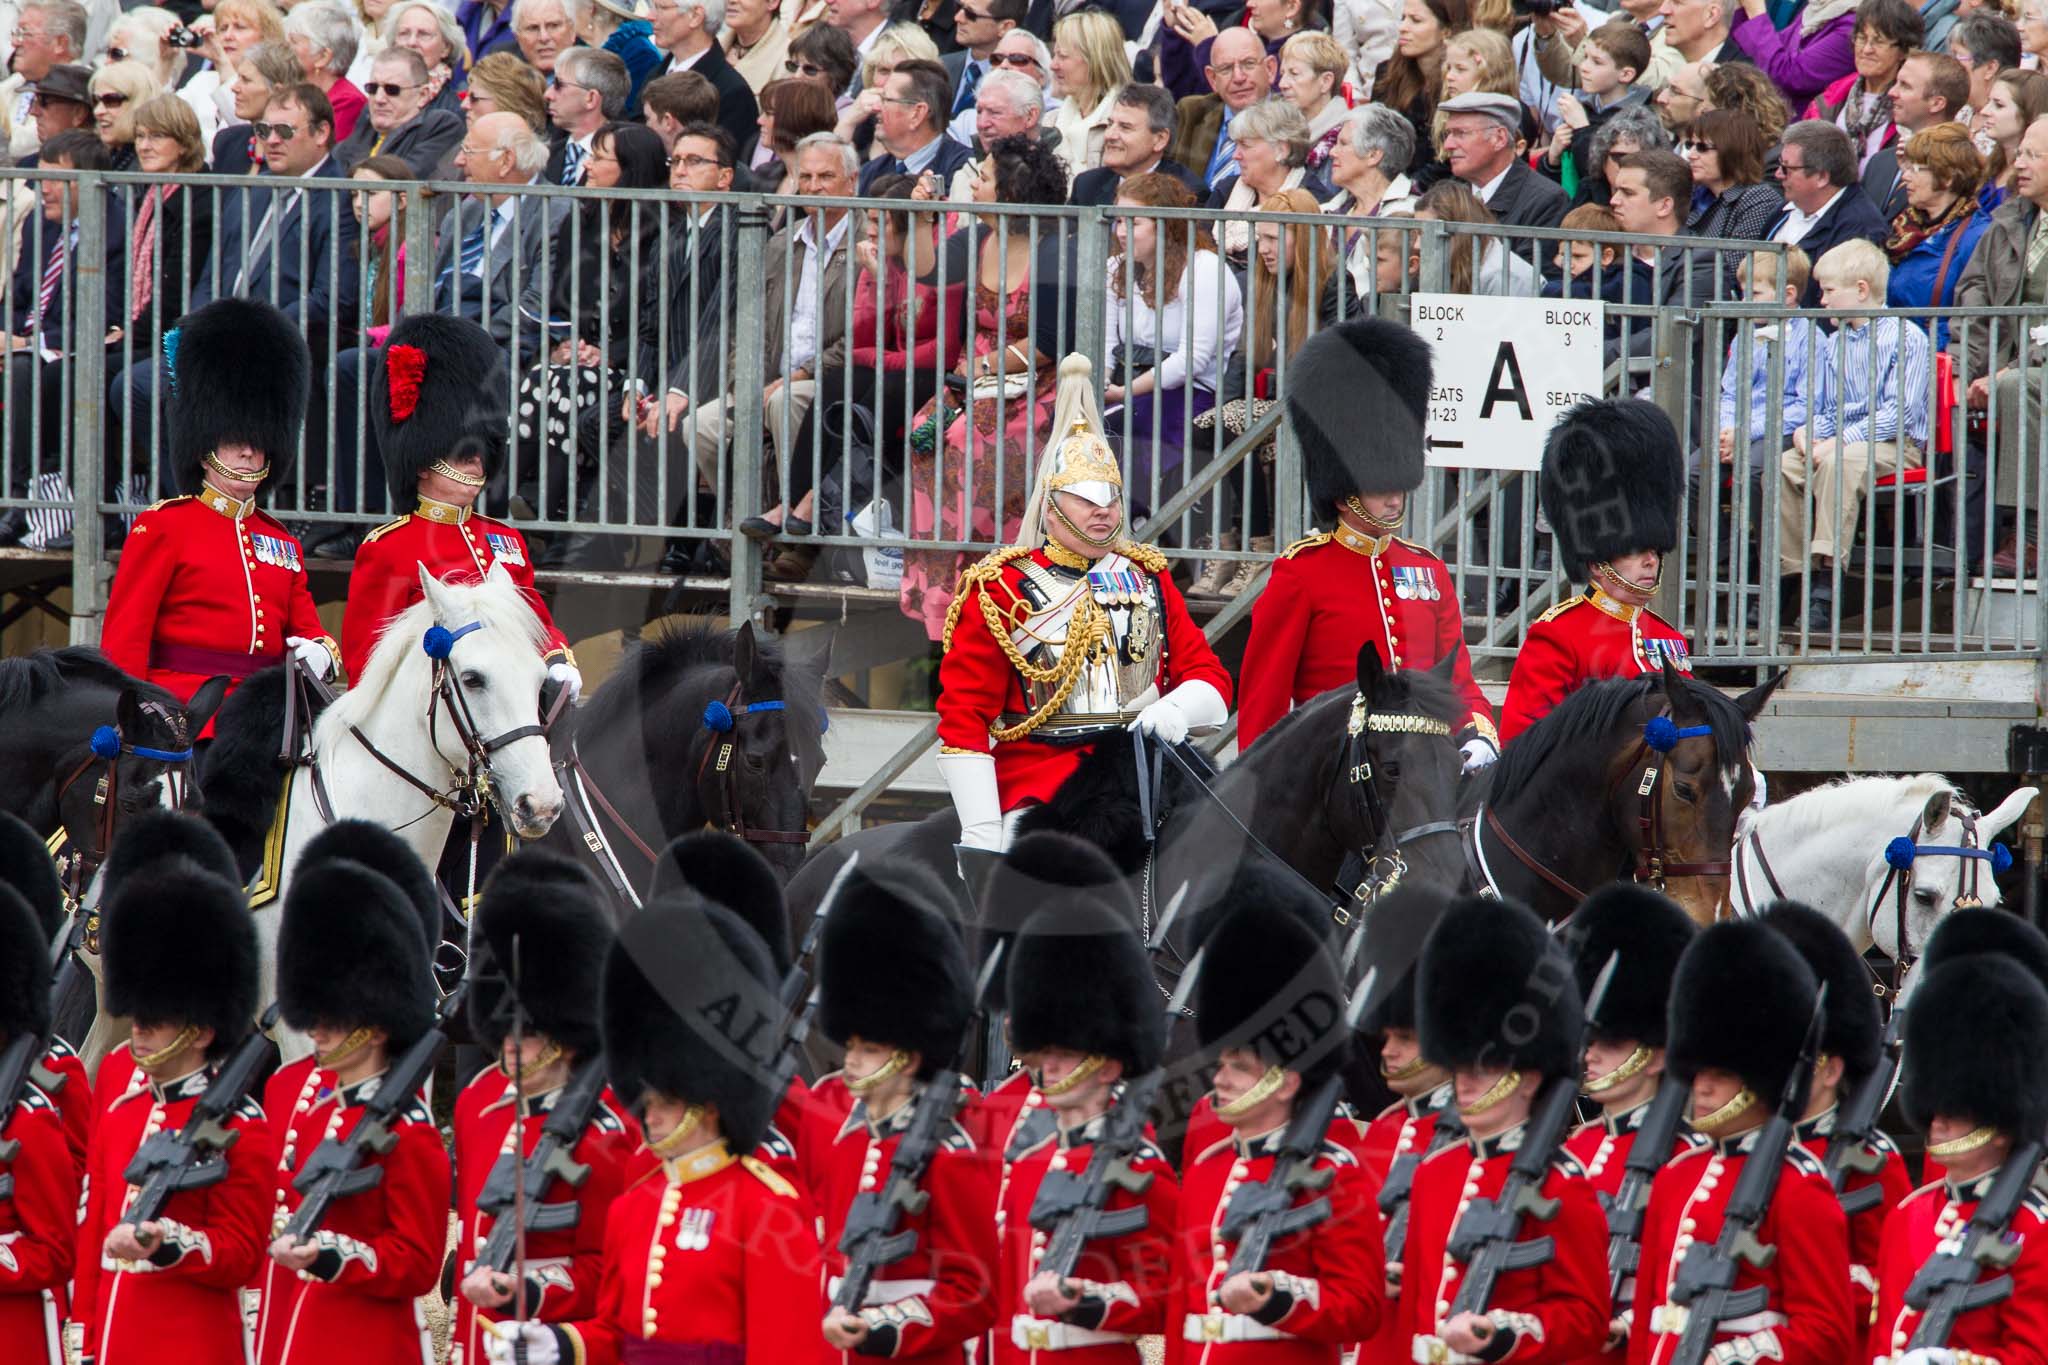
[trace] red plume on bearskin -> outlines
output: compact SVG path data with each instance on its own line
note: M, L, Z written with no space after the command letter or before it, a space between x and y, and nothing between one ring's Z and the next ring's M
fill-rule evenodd
M417 408L421 383L426 374L427 360L426 353L416 346L402 345L388 346L386 360L389 379L388 397L391 417L394 422L403 422L409 419Z

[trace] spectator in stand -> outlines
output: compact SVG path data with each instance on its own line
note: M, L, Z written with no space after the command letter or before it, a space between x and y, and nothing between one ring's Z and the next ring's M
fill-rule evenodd
M262 43L244 51L236 63L232 88L234 122L220 129L212 141L211 169L220 174L251 174L260 169L260 141L255 136L252 125L261 118L273 91L298 83L302 78L298 63L288 44L280 41Z
M866 64L878 37L889 23L889 5L886 0L827 0L827 23L838 29L848 38L856 56L857 83L851 84L839 93L850 97L859 94L867 85Z
M1967 112L1981 110L1989 96L1991 84L2004 70L2019 68L2021 52L2018 28L2002 14L1979 10L1958 20L1949 35L1946 51L1966 68L1970 81L1970 92L1966 105Z
M1155 474L1160 496L1169 496L1181 486L1185 451L1184 430L1194 418L1212 408L1223 381L1225 359L1239 350L1243 321L1241 292L1235 275L1225 265L1206 226L1188 219L1162 220L1138 216L1113 221L1119 252L1110 258L1105 331L1110 365L1101 394L1110 441L1127 455L1133 496L1149 506ZM1176 177L1155 173L1132 177L1119 188L1116 204L1132 208L1193 208L1194 194Z
M767 84L784 76L784 65L789 55L790 37L776 0L729 0L726 9L726 24L720 36L720 42L728 63L758 97Z
M474 130L479 119L495 112L508 112L516 115L538 136L547 137L550 127L545 78L514 52L499 50L479 59L469 72L465 113L468 126Z
M512 0L513 30L520 55L552 82L556 74L555 67L561 55L577 45L575 11L572 7L586 0Z
M1988 98L1978 112L1974 132L1979 149L1987 156L1987 178L1979 200L1988 211L1995 211L2015 190L2019 146L2027 129L2044 116L2048 116L2048 74L2014 68L2003 72L1993 81Z
M347 171L369 156L380 155L397 156L413 168L415 178L427 179L461 140L467 126L462 115L424 108L428 79L427 66L413 50L392 47L376 56L364 91L369 101L367 115L353 136L336 148L335 157Z
M1824 342L1810 372L1809 419L1780 456L1779 561L1781 577L1795 580L1811 561L1812 575L1804 626L1813 634L1832 630L1835 618L1830 567L1853 546L1868 480L1921 466L1928 438L1929 342L1925 329L1897 316L1848 316ZM1832 311L1869 309L1881 306L1891 268L1883 250L1866 240L1850 239L1832 247L1812 265L1823 306Z
M877 117L879 142L886 155L878 155L863 168L858 183L862 196L880 173L935 178L941 197L954 174L971 159L970 150L945 135L948 78L942 65L934 61L910 61L900 64L881 86L881 101Z
M1645 105L1632 105L1617 110L1586 142L1585 177L1580 186L1579 202L1604 205L1612 195L1607 178L1608 169L1614 158L1648 150L1671 150L1673 141L1658 115Z
M1509 250L1499 238L1464 236L1451 239L1451 254L1468 258L1466 292L1496 296L1535 297L1540 291L1539 270L1517 250ZM1441 182L1419 197L1414 216L1419 220L1488 226L1501 222L1466 182L1454 179ZM1529 242L1528 248L1533 251L1537 244Z
M363 340L372 347L382 345L392 323L400 316L404 300L406 207L404 193L391 187L413 179L414 171L397 157L380 155L364 158L350 172L350 181L363 186L350 195L360 241L364 242L364 263L360 279Z
M674 142L683 127L695 122L715 122L718 105L717 93L704 78L693 72L654 77L642 90L641 120L661 138L665 147L672 151ZM763 111L757 118L757 126L767 126L762 121L768 118L764 104Z
M992 59L1002 38L1023 23L1029 11L1028 0L965 0L955 11L955 36L962 47L944 54L943 60L954 87L949 112L949 134L963 142L972 142L974 135L972 114L976 106L980 82L999 67Z
M1206 70L1212 94L1182 97L1177 104L1178 133L1172 159L1198 173L1203 187L1212 188L1235 171L1235 148L1228 132L1229 121L1268 96L1277 74L1277 59L1265 54L1256 34L1235 26L1219 34L1210 46L1210 64ZM1177 14L1192 10L1188 5L1175 9Z
M1765 177L1764 158L1766 146L1753 118L1741 110L1715 110L1704 111L1687 130L1687 160L1692 173L1693 196L1684 230L1688 235L1746 240L1764 240L1784 203L1779 186Z
M41 79L29 84L29 99L36 147L62 131L90 131L92 123L89 87L91 70L75 64L52 67ZM27 167L37 164L36 152L32 150L17 164Z
M899 65L909 61L940 62L940 53L926 30L910 22L892 23L875 34L861 63L860 88L851 100L841 104L835 134L855 147L862 158L883 153L875 144L883 89Z
M150 70L161 90L176 92L185 83L189 60L187 51L168 42L167 35L184 28L179 16L160 6L144 5L122 12L108 29L105 50L108 64L129 60L138 61ZM208 143L219 126L223 110L211 97L187 100L200 124L204 141Z
M464 46L469 55L472 68L486 57L500 51L517 52L518 42L514 29L512 0L460 0L454 11L454 17L464 36Z
M1312 31L1295 34L1284 43L1280 54L1279 95L1296 105L1307 119L1311 139L1305 164L1312 173L1327 179L1326 169L1350 105L1340 89L1348 66L1345 51L1329 34Z
M1887 306L1908 310L1951 306L1962 274L1991 218L1976 199L1984 176L1984 163L1962 126L1950 120L1913 135L1900 151L1900 174L1906 205L1895 218L1885 247L1892 264L1885 299ZM1935 349L1948 350L1949 321L1941 318L1934 327Z
M653 43L651 22L636 11L637 0L586 0L578 5L575 16L580 44L597 48L620 58L627 68L630 84L627 106L627 118L638 117L644 84L665 66L665 55Z
M788 192L781 187L794 185L796 151L801 143L815 133L832 131L836 120L832 94L817 82L798 79L787 79L772 83L763 91L757 148L747 168L755 188L762 193Z
M1375 92L1375 99L1407 117L1416 134L1417 160L1404 170L1413 172L1429 160L1436 142L1433 133L1449 38L1472 27L1468 0L1404 0L1395 55L1383 66ZM1519 131L1520 119L1518 113L1514 130Z
M1558 244L1552 274L1541 286L1542 298L1600 299L1609 304L1644 304L1654 297L1654 275L1648 263L1627 250L1580 239ZM1644 317L1629 318L1609 311L1604 319L1604 344L1632 356L1649 355L1650 322ZM1568 212L1560 227L1578 233L1615 233L1623 230L1611 209L1598 204L1581 204Z
M1655 149L1616 159L1609 172L1612 189L1610 207L1625 232L1654 236L1680 236L1692 198L1691 172L1684 159L1669 151ZM1659 305L1700 308L1732 297L1732 266L1724 253L1705 248L1670 247L1637 249L1637 253L1654 268L1654 291L1649 301Z
M1955 122L1968 101L1969 78L1966 69L1954 59L1939 52L1914 52L1902 64L1890 94L1892 118L1898 132L1893 142L1867 159L1863 169L1861 185L1885 218L1895 220L1905 207L1905 189L1899 171L1899 146L1916 134L1941 125Z
M1035 136L1049 147L1057 146L1059 133L1044 122L1043 89L1026 76L1006 69L993 72L980 85L974 111L977 131L971 151L976 155L953 172L945 197L958 202L972 202L974 185L980 174L977 162L996 142L1011 136ZM1158 87L1127 86L1125 90L1150 89L1171 110L1171 97ZM920 191L919 197L932 197Z
M1229 215L1241 215L1283 192L1301 188L1320 203L1334 194L1327 182L1309 173L1304 165L1310 141L1308 123L1297 108L1284 100L1267 98L1234 117L1229 130L1236 147L1238 173L1219 181L1208 196L1207 206ZM1223 253L1233 269L1244 270L1253 246L1250 231L1242 217L1233 216L1222 222Z
M852 42L844 31L830 24L819 23L795 33L791 40L790 53L784 64L786 77L816 81L824 86L835 101L835 107L843 108L852 100L846 90L859 78L860 58Z
M1653 97L1652 102L1664 126L1675 136L1681 134L1699 114L1711 106L1706 90L1706 75L1709 68L1699 63L1688 63L1675 70L1668 81Z
M1443 150L1443 134L1449 115L1443 111L1443 102L1469 93L1491 93L1516 99L1519 85L1509 41L1492 29L1476 27L1447 39L1437 106L1432 122L1434 155L1408 173L1418 194L1452 175ZM1537 123L1525 105L1518 135L1525 145L1533 145L1537 134Z
M1206 11L1194 3L1178 3L1163 10L1158 35L1157 59L1160 83L1181 99L1203 91L1205 69L1217 63L1212 48L1219 31L1219 19L1229 20L1225 29L1242 26L1277 66L1280 48L1296 31L1324 28L1316 0L1252 0L1240 12L1225 6ZM1231 16L1242 13L1242 25Z
M412 0L394 5L387 18L392 36L391 46L415 51L428 69L425 109L464 114L461 96L470 63L461 30L448 10L425 0Z
M1732 32L1736 43L1777 86L1788 104L1800 109L1836 81L1854 72L1853 35L1860 0L1810 0L1787 27L1778 29L1767 11L1766 0L1740 0L1743 14L1736 19Z
M163 92L148 66L133 60L113 63L96 71L89 84L95 132L109 152L109 170L128 171L135 169L136 159L134 144L135 114L142 104Z
M1584 101L1572 93L1559 97L1559 121L1537 168L1559 180L1574 203L1604 203L1606 186L1593 175L1588 148L1580 139L1589 142L1620 110L1646 106L1649 92L1635 83L1648 62L1650 42L1627 19L1616 19L1594 31L1585 42L1577 70Z
M1077 205L1111 204L1122 182L1134 176L1155 171L1179 178L1193 192L1204 194L1194 173L1166 155L1177 134L1177 112L1171 95L1156 84L1132 82L1120 92L1105 130L1102 167L1075 178L1070 201Z
M304 81L320 91L334 112L335 141L346 141L368 106L363 91L347 80L345 74L353 62L357 45L354 17L335 0L316 0L293 9L284 22L285 35L299 62Z
M1394 54L1402 6L1394 0L1335 0L1331 21L1332 36L1346 55L1348 70L1345 79L1352 87L1353 99L1361 103L1373 95L1378 70Z
M1325 212L1359 218L1378 218L1412 213L1416 201L1408 177L1394 168L1406 165L1412 155L1413 130L1404 118L1376 102L1352 110L1330 164L1337 193L1322 205ZM1370 296L1376 271L1375 244L1368 230L1333 224L1342 237L1341 255L1360 297Z
M1787 202L1769 228L1765 239L1799 246L1816 262L1836 245L1857 237L1877 245L1890 235L1890 227L1859 187L1856 149L1848 134L1831 123L1807 119L1788 127L1781 142L1778 171ZM1807 307L1818 306L1821 287L1818 267L1808 285Z
M1846 131L1857 149L1859 174L1872 155L1889 144L1898 133L1892 115L1892 88L1907 56L1918 49L1925 33L1919 12L1906 0L1864 0L1854 24L1852 46L1855 72L1830 84L1806 109L1806 118L1827 121Z
M2032 69L2041 69L2044 58L2048 58L2048 5L2041 0L2021 0L2016 21L2022 48L2022 63L2032 60Z
M1034 33L1026 29L1016 28L1007 33L998 41L990 59L992 67L1001 68L1025 76L1040 86L1046 100L1050 102L1049 86L1051 81L1052 55L1050 47Z
M1739 62L1747 60L1731 35L1731 21L1735 0L1663 0L1659 12L1664 21L1656 40L1676 52L1683 64Z
M630 80L622 61L610 54L580 46L562 54L555 80L547 87L545 98L550 120L560 136L543 176L548 183L574 186L587 182L589 158L599 129L623 118ZM521 5L532 5L535 0L514 0Z
M1060 133L1057 149L1067 168L1069 179L1101 166L1101 145L1115 97L1133 77L1120 27L1114 18L1101 10L1082 10L1060 19L1053 30L1052 94L1057 100L1046 121Z
M663 75L693 71L707 79L719 94L718 122L738 144L754 135L758 104L748 81L729 63L716 38L725 16L725 0L651 0L654 44L669 56Z
M109 347L127 338L118 358L110 355L110 369L157 353L161 334L189 310L192 289L212 247L215 204L213 194L165 179L132 199L132 226L124 255L129 273L125 322L108 335ZM174 95L160 95L142 105L135 114L137 170L156 177L189 176L205 170L199 123L188 106Z
M1445 102L1443 109L1447 116L1444 133L1445 156L1452 174L1472 189L1497 222L1508 226L1556 228L1569 208L1569 198L1559 186L1534 172L1517 154L1516 139L1522 116L1521 105L1510 97L1487 93L1472 93ZM1533 243L1525 242L1517 247L1532 264L1536 258Z
M52 68L64 65L84 65L92 55L87 48L89 21L85 8L71 0L27 0L17 11L9 76L0 88L6 92L13 131L7 146L13 161L32 155L37 147L29 88L47 77Z
M1759 518L1764 508L1762 478L1768 461L1773 463L1808 419L1809 365L1819 358L1824 336L1811 318L1797 317L1772 322L1735 324L1722 371L1717 442L1719 463L1733 473L1738 440L1748 439L1749 516ZM1779 279L1780 255L1766 250L1745 254L1736 265L1737 280L1752 304L1798 308L1811 275L1810 261L1794 246L1783 251L1783 280ZM1781 371L1773 376L1773 348L1783 353ZM1748 363L1745 370L1742 329L1749 330ZM1775 398L1780 420L1774 428L1769 414ZM1700 472L1695 460L1691 476L1695 493ZM1746 426L1739 417L1741 407L1749 412ZM1722 505L1732 507L1732 494Z
M1771 79L1751 62L1735 62L1716 66L1702 75L1709 108L1743 110L1751 115L1771 152L1767 154L1766 169L1774 168L1778 142L1790 120L1790 111L1781 93Z

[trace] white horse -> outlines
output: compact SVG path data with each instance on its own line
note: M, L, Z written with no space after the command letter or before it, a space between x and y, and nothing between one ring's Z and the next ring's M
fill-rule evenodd
M2019 819L2037 795L2036 787L2019 787L1990 812L1979 814L1945 776L1925 773L1907 777L1861 777L1830 783L1792 799L1748 812L1738 824L1729 897L1736 914L1750 916L1781 897L1807 903L1834 919L1860 953L1873 946L1896 963L1901 960L1898 878L1887 887L1887 846L1910 833L1917 848L1984 848ZM1985 860L1925 852L1912 860L1906 877L1904 961L1916 959L1939 919L1973 897L1985 907L1997 907L2002 899L1992 868ZM1974 822L1974 840L1965 828Z

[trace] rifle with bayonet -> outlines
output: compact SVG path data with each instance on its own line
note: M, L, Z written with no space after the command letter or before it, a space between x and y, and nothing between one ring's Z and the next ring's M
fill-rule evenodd
M1695 1241L1687 1250L1671 1286L1669 1299L1683 1309L1683 1326L1670 1365L1702 1365L1713 1346L1722 1323L1766 1310L1770 1290L1762 1284L1738 1291L1733 1286L1742 1264L1761 1269L1772 1264L1777 1247L1762 1243L1756 1236L1772 1202L1809 1095L1809 1084L1819 1056L1827 989L1824 982L1817 994L1802 1049L1773 1112L1750 1147L1723 1214L1720 1231L1713 1242Z
M1420 1162L1466 1137L1466 1132L1453 1104L1447 1102L1424 1112L1434 1115L1435 1120L1427 1147L1422 1151L1406 1151L1395 1157L1377 1198L1384 1222L1384 1252L1389 1263L1398 1263L1402 1258L1409 1218L1413 1176Z
M1950 1239L1918 1269L1905 1292L1904 1302L1922 1314L1907 1349L1946 1349L1956 1323L1963 1313L2004 1301L2014 1290L2009 1272L2024 1247L2022 1241L2009 1235L2012 1223L2031 1189L2033 1175L2044 1157L2044 1143L2037 1139L2014 1147L1958 1237Z
M606 1083L604 1057L600 1055L579 1062L549 1112L531 1151L524 1159L524 1189L520 1190L515 1167L523 1163L515 1151L501 1152L477 1201L479 1209L496 1220L475 1265L501 1274L510 1272L517 1255L517 1236L522 1226L527 1233L557 1231L574 1227L580 1218L580 1206L573 1201L545 1203L555 1180L573 1189L580 1188L589 1175L589 1166L575 1161L571 1155L594 1117ZM524 1204L524 1218L503 1216L517 1203Z
M138 1191L118 1220L137 1227L160 1218L171 1196L179 1191L203 1188L219 1182L228 1175L227 1153L241 1135L227 1123L258 1082L273 1046L265 1033L278 1021L278 1005L266 1009L259 1027L242 1040L197 1099L189 1116L177 1131L161 1130L145 1140L124 1172L123 1180Z
M1644 1216L1654 1179L1669 1159L1685 1117L1691 1088L1667 1072L1662 1079L1635 1134L1619 1187L1613 1197L1603 1196L1609 1234L1610 1299L1616 1315L1631 1305L1624 1291L1640 1262L1640 1243Z
M42 1037L25 1031L13 1036L0 1054L0 1132L4 1132L39 1065L44 1050ZM11 1163L19 1153L19 1140L0 1141L0 1162ZM0 1199L12 1198L14 1178L9 1174L0 1174Z
M797 1075L821 996L805 964L814 959L834 903L859 862L859 851L851 853L835 874L817 908L778 988L777 996L783 1022L770 1088L778 1105Z
M1824 1170L1846 1215L1852 1216L1876 1206L1884 1196L1880 1184L1873 1182L1851 1192L1843 1188L1852 1175L1876 1175L1885 1165L1885 1153L1874 1148L1879 1118L1892 1089L1901 1060L1902 1029L1906 1008L1901 1005L1892 1011L1886 1027L1880 1061L1837 1113L1835 1123L1823 1160Z

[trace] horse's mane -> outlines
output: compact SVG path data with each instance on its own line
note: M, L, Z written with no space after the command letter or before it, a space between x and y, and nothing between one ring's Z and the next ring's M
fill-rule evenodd
M360 677L325 710L320 721L321 726L363 724L382 703L386 695L410 669L426 669L430 664L421 646L422 636L436 622L431 604L424 597L385 624ZM486 629L507 634L537 652L545 641L544 629L521 589L508 578L486 579L478 583L444 583L441 588L460 606L458 626L474 620L483 622Z
M1838 779L1782 802L1773 803L1747 816L1750 827L1769 825L1773 838L1784 836L1796 843L1804 839L1838 834L1853 814L1866 815L1880 799L1909 809L1917 814L1929 798L1945 791L1966 807L1972 804L1946 777L1932 772L1904 776L1868 775Z
M157 701L180 711L183 705L170 693L159 686L126 674L97 649L85 645L39 649L25 656L0 659L0 713L32 705L73 684L99 685L115 691L132 686L143 700Z
M1403 669L1384 674L1374 701L1374 710L1385 713L1422 713L1447 723L1455 734L1468 720L1467 708L1451 683L1427 670ZM1294 708L1270 729L1269 734L1278 734L1312 724L1305 718L1319 712L1326 706L1347 708L1357 689L1355 684L1345 684L1325 692L1304 705Z
M736 667L736 634L700 617L682 621L665 621L627 646L613 676L586 700L577 724L601 729L617 722L625 708L644 706L650 697L665 695L677 680L694 669L715 667L730 670ZM779 639L758 633L755 639L755 663L774 680L775 695L789 704L785 713L790 724L801 724L816 734L820 715L818 679L790 663Z
M1595 681L1580 687L1508 744L1494 770L1488 801L1499 804L1517 798L1558 753L1601 742L1622 723L1631 709L1651 694L1663 692L1662 679L1657 674ZM1748 720L1739 706L1717 688L1682 675L1677 677L1679 696L1674 698L1704 713L1718 754L1727 762L1744 751L1749 743Z

